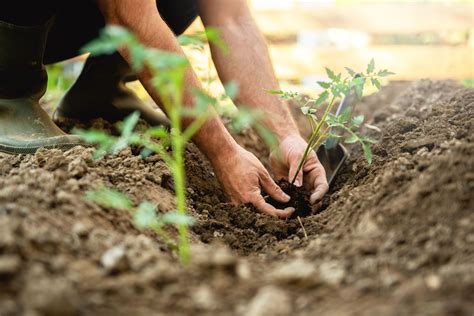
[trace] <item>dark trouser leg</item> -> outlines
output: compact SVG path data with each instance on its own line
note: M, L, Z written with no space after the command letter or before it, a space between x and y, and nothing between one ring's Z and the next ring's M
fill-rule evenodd
M144 119L152 125L160 125L165 124L166 120L162 113L145 104L129 89L124 86L126 82L136 77L133 71L119 54L114 54L95 57L89 57L84 66L82 73L76 82L62 99L55 115L56 120L71 119L86 121L100 117L112 122L122 119L134 111L139 111ZM58 20L53 28L51 38L48 45L49 61L53 61L75 56L80 47L97 36L104 23L96 7L84 4L74 9L74 16L87 17L88 25L86 30L81 30L82 34L75 34L71 37L67 36L68 30L74 28L75 18L64 8L60 8ZM193 0L183 0L179 1L160 1L158 7L162 16L176 34L182 33L194 20L197 16L197 11Z

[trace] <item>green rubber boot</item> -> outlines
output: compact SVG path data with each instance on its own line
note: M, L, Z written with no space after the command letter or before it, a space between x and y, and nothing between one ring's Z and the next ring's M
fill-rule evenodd
M116 53L114 54L88 58L80 75L76 81L62 99L54 115L54 119L58 121L65 119L71 119L86 122L92 119L98 118L102 118L110 122L115 122L120 121L130 114L135 111L139 111L143 119L153 126L160 125L167 125L168 121L163 112L148 105L138 98L134 92L125 85L128 82L137 79L134 72L120 54Z
M40 148L51 148L68 149L83 144L78 136L67 135L57 127L48 115L39 104L39 99L45 94L47 83L47 74L43 64L43 57L45 45L51 21L49 21L43 25L31 27L19 26L0 21L0 152L11 154L24 154L33 153Z

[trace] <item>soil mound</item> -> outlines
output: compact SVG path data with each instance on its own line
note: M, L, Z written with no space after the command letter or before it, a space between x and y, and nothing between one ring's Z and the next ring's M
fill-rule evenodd
M474 91L452 82L421 81L413 83L393 83L379 93L364 99L357 110L382 130L374 135L380 142L375 145L372 165L367 165L359 148L351 148L351 155L327 197L320 212L301 219L308 238L297 220L281 220L256 213L250 206L228 205L210 166L194 146L189 145L186 154L189 210L197 219L197 225L192 229L193 261L188 269L181 268L176 258L153 233L139 231L133 227L129 214L116 210L102 208L84 198L85 193L100 185L113 187L130 196L136 204L145 199L159 203L159 211L166 212L174 207L173 186L169 172L157 155L142 159L129 150L94 161L91 149L77 147L65 152L54 150L40 150L34 155L0 156L0 315L326 315L471 315L474 308ZM267 154L253 133L247 132L236 137L261 157Z

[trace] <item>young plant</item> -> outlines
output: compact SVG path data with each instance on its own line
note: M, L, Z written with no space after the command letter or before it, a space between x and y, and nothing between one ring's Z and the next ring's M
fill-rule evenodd
M102 186L95 190L87 192L87 198L104 207L128 211L132 214L134 225L139 229L151 229L173 250L178 250L179 248L175 241L173 239L168 233L165 228L168 225L178 226L183 225L190 226L194 224L194 220L192 217L175 212L170 212L161 215L157 213L157 206L150 202L146 201L139 204L138 207L134 207L132 202L128 197L121 193Z
M99 145L95 156L99 157L107 153L116 153L129 145L137 145L143 147L143 154L157 153L169 168L173 177L176 200L176 212L181 216L186 216L186 200L184 158L185 145L206 121L209 115L208 107L213 105L218 101L201 91L194 91L197 102L195 108L187 108L183 106L184 79L186 70L189 66L187 59L179 55L157 49L144 47L133 34L123 28L116 26L109 26L102 31L101 36L84 47L84 51L95 55L112 53L116 51L125 49L129 55L132 62L132 67L137 71L145 69L152 74L151 82L159 95L165 110L170 120L170 128L160 127L153 127L140 134L134 131L139 118L139 113L132 113L119 127L122 134L118 137L111 136L101 131L93 130L77 132L85 141ZM187 264L189 260L188 229L186 224L182 222L177 222L179 237L178 249L180 258L183 264ZM183 128L182 123L183 117L194 118L187 128ZM216 45L222 45L221 41Z
M337 115L332 113L333 108L337 100L347 97L352 93L356 94L358 98L362 97L365 84L368 80L377 89L381 89L380 78L394 74L387 70L376 70L373 58L368 65L365 73L358 73L350 68L346 68L347 74L344 78L342 73L336 73L326 67L326 71L329 81L322 81L318 82L319 86L324 89L317 98L304 97L294 92L287 92L279 90L271 90L270 93L275 94L279 94L283 99L287 100L291 99L296 101L300 107L302 112L308 119L312 131L308 144L291 183L295 182L297 175L301 170L309 154L328 139L343 138L346 143L354 143L359 142L362 146L365 158L369 164L372 162L372 153L370 145L377 141L357 131L361 126L364 120L364 116L360 115L353 118L350 117L351 111L344 111ZM317 117L318 109L321 109L323 113L321 117ZM338 130L344 132L341 134L336 134L332 130ZM375 127L366 124L370 129Z

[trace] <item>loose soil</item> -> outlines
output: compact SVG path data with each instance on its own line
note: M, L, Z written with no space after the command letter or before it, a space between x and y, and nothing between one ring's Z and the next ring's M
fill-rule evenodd
M380 141L374 148L373 165L367 165L359 148L355 147L318 213L301 219L308 237L297 220L281 220L256 213L251 206L234 206L227 203L209 164L192 144L188 146L186 154L189 212L198 220L191 233L192 262L188 269L181 268L175 255L151 232L142 232L134 228L129 214L118 210L102 208L84 198L85 193L100 185L113 187L130 196L136 204L146 199L158 203L161 213L174 208L173 186L169 172L157 155L142 159L130 149L98 161L92 160L92 150L79 147L67 151L41 150L34 155L0 156L0 315L472 315L474 308L474 91L452 82L421 81L413 83L392 83L377 94L365 98L358 108L382 133L372 132ZM252 132L235 137L264 160L268 154Z
M310 191L303 187L297 187L285 180L281 179L277 183L284 192L290 197L290 201L286 203L279 202L269 197L267 198L267 202L279 209L284 209L288 207L293 207L295 210L290 217L291 218L303 217L311 215L313 212L310 202Z

